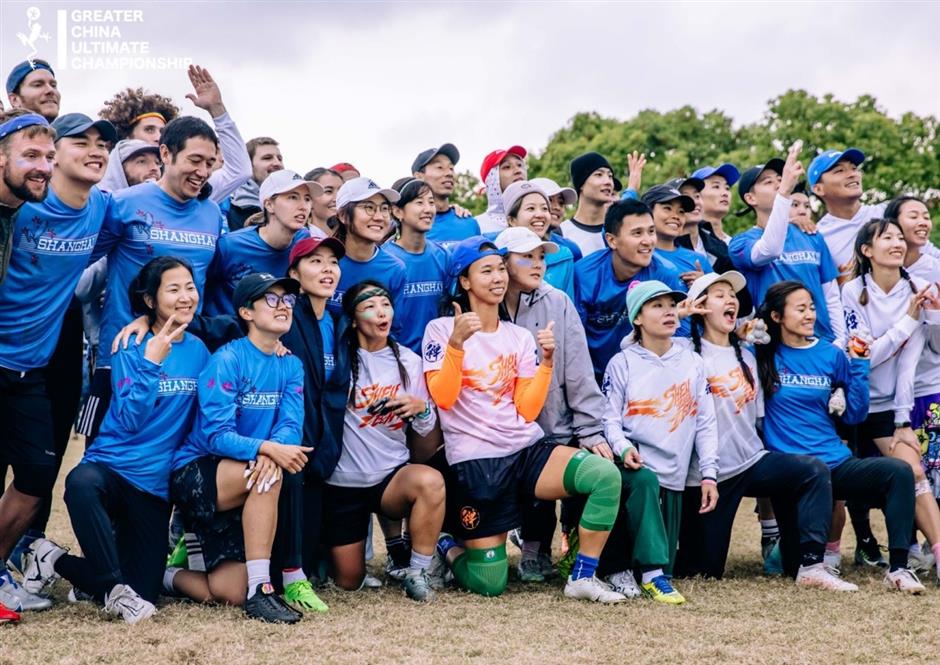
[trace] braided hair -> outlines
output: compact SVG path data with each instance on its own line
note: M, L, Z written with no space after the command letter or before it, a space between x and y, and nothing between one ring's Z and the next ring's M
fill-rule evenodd
M746 380L751 387L755 388L755 379L750 367L744 359L740 340L735 332L733 331L728 334L728 338ZM690 322L690 335L695 352L701 355L701 334L705 327L704 318L700 315L696 314L691 317Z
M348 348L351 367L351 384L348 404L352 406L355 402L355 394L359 372L359 341L358 334L355 328L355 318L356 306L364 300L376 296L385 296L394 308L394 303L390 294L382 283L375 280L368 279L355 284L343 294L342 309L348 320L352 323L346 331L346 340ZM404 390L408 389L408 375L401 360L399 343L389 334L387 343L395 358L398 368L402 386Z
M859 304L863 306L867 305L869 301L867 289L867 276L872 270L871 259L863 254L862 247L867 246L871 247L875 239L883 235L889 226L893 226L901 232L903 238L903 232L896 218L887 217L883 219L873 219L863 225L857 234L854 246L854 276L861 278L862 289L859 298ZM907 281L912 292L916 294L917 290L905 268L903 266L899 268L901 278Z

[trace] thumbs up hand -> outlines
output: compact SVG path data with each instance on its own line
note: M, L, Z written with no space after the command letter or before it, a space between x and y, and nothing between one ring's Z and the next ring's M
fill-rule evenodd
M454 326L448 344L458 350L462 350L464 342L476 332L482 329L482 324L478 315L471 311L464 314L460 306L457 302L453 302L454 312Z
M553 356L555 348L555 340L553 332L554 321L550 321L546 327L538 331L536 336L536 340L542 351L543 362L548 366L552 366Z

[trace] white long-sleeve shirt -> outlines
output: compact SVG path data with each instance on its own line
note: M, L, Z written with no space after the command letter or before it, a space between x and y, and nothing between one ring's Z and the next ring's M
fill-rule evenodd
M927 326L924 332L925 341L922 353L915 371L914 398L940 393L940 326ZM922 254L919 259L907 268L910 275L932 284L940 283L940 259Z
M246 146L234 121L229 114L226 112L212 120L219 140L219 146L224 162L220 169L211 174L208 182L212 187L211 199L217 203L221 203L243 184L250 179L252 174L251 163Z
M636 343L625 343L608 364L602 385L606 400L604 419L605 437L617 455L621 456L634 445L639 451L646 466L656 473L661 486L669 490L682 491L686 484L693 451L697 454L701 479L716 479L719 466L717 429L714 405L707 392L708 387L702 358L689 349L676 343L661 357Z

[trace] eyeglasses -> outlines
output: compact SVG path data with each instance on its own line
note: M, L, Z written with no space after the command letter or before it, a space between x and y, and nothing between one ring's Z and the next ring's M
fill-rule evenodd
M270 308L275 309L282 303L289 309L293 309L297 300L297 295L289 293L281 295L274 293L268 292L264 294L264 300Z
M357 207L364 211L369 217L374 217L377 211L384 217L388 217L390 215L391 209L390 205L386 203L377 206L374 202L363 202L357 204Z

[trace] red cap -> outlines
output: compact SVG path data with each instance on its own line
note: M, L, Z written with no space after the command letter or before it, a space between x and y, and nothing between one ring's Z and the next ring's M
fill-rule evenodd
M345 248L343 243L338 239L334 237L319 238L307 237L297 242L292 249L289 256L289 266L293 268L297 261L313 253L319 246L324 245L333 250L339 260L345 255Z
M346 162L342 162L334 165L329 168L338 173L342 173L346 171L354 171L360 173L358 169L351 164Z
M510 153L524 159L528 153L524 147L516 145L506 149L501 149L495 150L487 155L484 159L481 168L481 180L485 182L487 176L492 168L500 164L505 157Z

